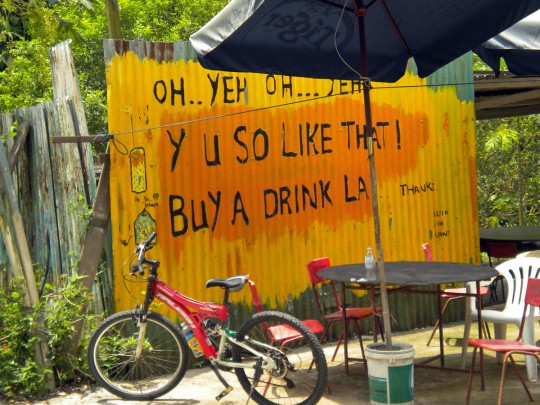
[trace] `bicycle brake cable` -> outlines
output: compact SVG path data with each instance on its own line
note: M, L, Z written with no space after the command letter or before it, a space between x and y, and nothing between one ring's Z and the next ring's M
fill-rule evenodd
M140 305L139 301L127 286L128 274L122 274L122 277L124 288L130 296L135 302L137 306ZM133 259L133 257L137 255L135 251L126 259L122 265L122 269L124 269L128 263L128 262L131 263ZM136 275L134 277L138 278ZM131 266L128 267L131 268ZM124 273L123 270L122 273Z

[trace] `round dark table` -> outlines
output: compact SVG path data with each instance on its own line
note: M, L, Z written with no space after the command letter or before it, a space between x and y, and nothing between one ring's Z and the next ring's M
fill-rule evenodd
M399 262L384 262L386 284L390 285L409 286L432 285L458 283L476 281L489 280L498 275L497 272L488 266L469 264L446 262L433 262L421 261L417 262L405 261ZM366 271L363 263L357 263L355 264L349 264L333 266L319 271L317 274L324 278L335 281L345 283L359 283L368 286L375 286L379 284L378 272L375 279L369 280L367 278Z
M480 292L480 281L492 279L499 274L490 266L447 262L432 262L422 261L416 262L403 261L399 262L384 262L386 285L404 287L398 291L414 293L411 288L417 286L434 285L438 287L432 293L438 296L438 305L439 319L441 319L441 284L476 282L476 291ZM348 284L360 284L361 288L374 290L380 283L378 273L373 279L368 279L365 267L362 263L331 266L316 273L323 278L342 283L342 306L345 328L346 324L345 315L346 311L345 296L345 289ZM444 340L441 320L439 324L439 340L440 354L434 358L440 358L442 368L444 365ZM345 332L344 342L345 358L348 359L347 336ZM480 338L482 335L482 323L480 310L478 320ZM479 308L481 300L480 294L475 294ZM371 306L376 307L373 301ZM375 298L372 293L372 300Z
M485 244L492 242L508 242L517 244L519 252L537 249L540 245L540 226L511 226L507 227L484 228L479 231L481 251L486 251Z

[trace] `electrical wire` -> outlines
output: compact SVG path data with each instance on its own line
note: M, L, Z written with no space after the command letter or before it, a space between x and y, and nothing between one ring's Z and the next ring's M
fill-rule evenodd
M360 80L368 80L369 82L369 78L366 78L361 75L361 73L354 69L344 58L341 54L337 43L337 38L339 27L343 21L343 17L345 13L347 2L349 0L344 0L344 2L342 10L336 28L335 28L333 37L334 41L334 47L338 56L345 66L347 67L353 72L359 76Z
M139 278L136 274L132 275L128 273L126 274L123 270L129 262L128 270L129 269L134 257L138 257L136 253L133 253L125 260L121 267L122 276L123 284L124 288L129 295L136 304L137 306L140 305L139 299L134 295L129 287L128 288L127 282L147 282L147 278ZM128 277L136 277L134 279Z
M338 94L314 97L307 99L290 102L236 112L198 118L156 126L111 133L100 133L95 136L96 141L102 141L112 140L113 144L120 154L128 155L127 147L117 139L118 136L132 134L138 132L146 132L152 130L167 128L183 125L187 125L202 122L216 120L241 115L279 108L342 96L348 96L355 93L361 93L357 90L354 91L342 92ZM393 90L402 89L419 88L474 85L479 83L471 82L458 82L454 83L442 83L411 85L383 86L371 87L371 91ZM527 78L519 79L510 79L504 80L497 80L498 84L511 83L516 84L523 83L540 82L540 78L536 79ZM365 78L360 77L360 80L370 80ZM121 151L118 145L120 145Z

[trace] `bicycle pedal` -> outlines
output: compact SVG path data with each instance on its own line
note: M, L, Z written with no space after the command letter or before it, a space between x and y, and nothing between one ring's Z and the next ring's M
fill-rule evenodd
M233 387L229 386L223 391L215 398L217 401L221 400L224 396L228 395L233 389Z

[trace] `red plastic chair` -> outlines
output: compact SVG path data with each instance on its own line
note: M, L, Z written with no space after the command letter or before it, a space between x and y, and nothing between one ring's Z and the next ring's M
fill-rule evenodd
M525 304L524 308L518 336L515 340L491 339L468 339L468 344L474 346L471 369L470 371L467 389L466 404L469 403L476 356L477 350L480 349L481 390L485 391L484 360L484 350L488 350L504 354L502 366L498 400L498 405L502 404L504 380L507 361L509 358L531 402L533 401L532 396L519 369L516 364L513 355L520 354L527 356L535 356L538 365L540 362L540 347L522 342L522 338L525 324L528 313L529 306L540 307L540 279L534 279L530 278L527 283L527 289L525 295Z
M286 344L302 337L296 331L289 328L288 325L280 325L268 328L272 343L280 343L281 350ZM252 302L257 312L261 312L263 310L262 305L255 282L248 277L249 286L252 294ZM302 320L302 322L313 334L318 335L323 334L324 328L320 321L316 319L309 319L307 320Z
M486 251L488 256L489 266L493 267L492 259L497 259L497 264L502 260L515 258L518 253L517 244L509 242L491 242L486 244ZM500 282L502 293L502 299L504 302L505 298L504 284L501 277L497 277L492 283L490 287L490 304L498 301L497 292L497 288Z
M286 324L281 325L271 326L266 328L270 339L271 344L279 343L281 351L287 344L303 338L301 337L303 336ZM257 312L261 312L263 309L259 294L255 282L248 276L248 281L252 296L252 302ZM324 331L324 328L320 321L316 319L308 319L300 321L315 335L318 336ZM329 383L327 383L327 390L330 395L331 393L331 388ZM269 386L270 378L267 383L267 385L264 390L265 394ZM314 365L312 360L310 368Z
M316 305L321 316L325 321L325 327L320 340L321 344L327 336L330 326L337 322L338 326L343 324L343 308L340 302L335 285L332 281L319 277L318 272L330 266L329 258L325 257L323 258L315 259L307 263L308 274L311 283L315 298ZM380 319L376 311L369 307L363 307L359 308L346 308L345 326L343 327L335 350L332 359L334 361L338 350L347 332L348 326L352 322L359 340L362 355L362 359L355 359L345 356L345 363L347 374L349 371L348 365L350 360L354 360L363 361L367 369L362 338L362 332L358 321L372 316L375 314L377 322L378 330L382 332L382 327ZM329 285L333 296L328 300L331 304L331 308L326 307L325 302L321 302L321 297L325 297L322 288L323 284ZM378 332L374 330L374 335ZM331 312L327 313L330 308Z
M486 249L490 266L493 267L492 258L496 259L499 261L502 259L509 259L514 258L518 255L517 243L503 242L491 243L486 243Z
M442 291L441 296L442 299L447 299L436 322L433 329L431 334L425 346L429 346L439 326L441 320L450 302L457 299L462 299L466 297L463 295L455 295L458 294L466 294L466 287L459 287L455 288L447 288ZM431 248L429 243L422 244L425 255L427 261L433 262L433 258ZM480 295L486 295L489 291L488 287L482 286L480 289ZM487 336L490 336L489 329L486 328L486 332Z

